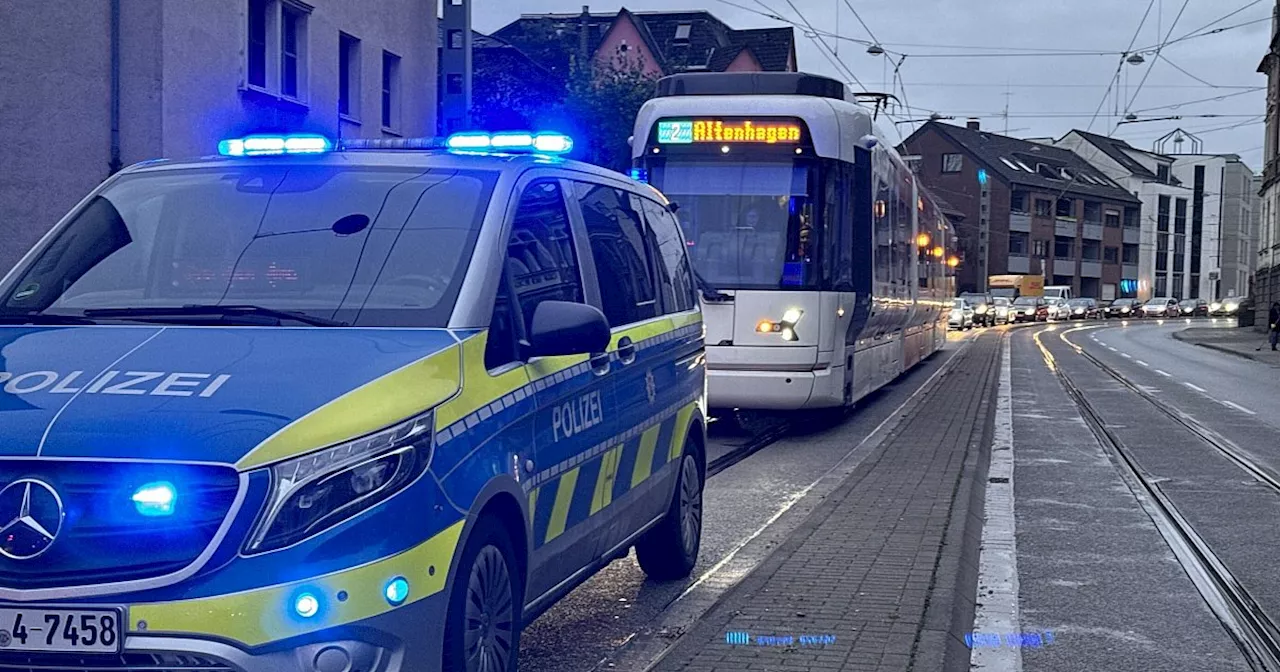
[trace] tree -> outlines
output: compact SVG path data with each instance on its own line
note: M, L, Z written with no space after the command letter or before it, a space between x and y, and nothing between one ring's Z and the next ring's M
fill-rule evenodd
M629 142L636 117L641 107L654 93L657 77L647 72L642 58L626 58L621 54L605 65L591 64L584 66L572 61L565 105L566 116L575 127L575 141L579 144L573 155L585 161L625 173L631 165L631 151Z

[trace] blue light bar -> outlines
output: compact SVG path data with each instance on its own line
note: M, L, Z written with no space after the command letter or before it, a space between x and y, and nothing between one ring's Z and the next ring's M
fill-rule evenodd
M531 152L543 154L565 154L573 149L573 140L565 134L546 132L535 133L523 132L503 132L490 134L473 132L453 134L446 141L446 147L452 150L496 150L512 152Z
M165 482L154 482L139 487L134 493L131 498L137 510L141 515L150 517L163 516L168 516L173 513L177 495L175 487L171 483Z
M218 150L220 155L236 157L248 156L291 155L302 154L317 154L331 151L333 147L331 142L325 137L317 135L286 135L282 136L256 135L242 138L225 140L219 143Z

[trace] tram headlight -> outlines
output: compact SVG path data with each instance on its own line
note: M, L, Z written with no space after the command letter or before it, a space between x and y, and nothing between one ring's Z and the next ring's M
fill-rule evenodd
M756 332L761 333L778 333L784 341L797 341L798 337L795 330L795 326L803 316L803 311L797 308L792 308L785 311L781 319L777 321L766 319L760 320L756 326Z

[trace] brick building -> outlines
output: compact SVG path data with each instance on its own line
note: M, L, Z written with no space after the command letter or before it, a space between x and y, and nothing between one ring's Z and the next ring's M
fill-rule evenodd
M1142 202L1082 158L1066 149L982 131L975 120L962 127L931 121L912 134L900 148L904 154L918 157L917 170L924 184L965 215L956 229L962 261L957 274L957 291L982 291L990 274L1043 274L1046 285L1071 285L1074 295L1107 299L1137 295L1136 260L1132 263L1134 277L1126 277L1122 254L1128 229L1137 237Z

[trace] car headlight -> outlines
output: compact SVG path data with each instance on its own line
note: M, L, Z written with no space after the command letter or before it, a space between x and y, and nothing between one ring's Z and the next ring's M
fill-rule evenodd
M1229 312L1235 312L1240 307L1236 304L1227 304L1225 309Z
M1132 310L1128 307L1125 307L1121 309L1123 313L1128 313Z
M247 553L261 553L289 546L332 527L385 500L414 481L429 466L434 440L434 411L362 438L334 446L271 466L271 489L264 512L246 547Z
M1077 308L1073 310L1075 314L1080 314L1084 312L1082 308Z
M1222 304L1215 302L1210 305L1210 309L1213 311L1217 311L1221 309L1222 308Z
M989 310L988 306L984 305L980 305L975 309L978 314L986 314Z

